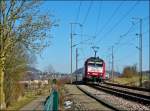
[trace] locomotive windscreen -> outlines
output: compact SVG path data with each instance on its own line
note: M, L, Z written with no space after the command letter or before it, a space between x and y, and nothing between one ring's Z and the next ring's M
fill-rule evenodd
M104 65L101 63L102 64L98 63L88 63L88 66L101 67Z
M88 72L97 72L102 73L103 71L103 63L101 62L89 62L88 65Z

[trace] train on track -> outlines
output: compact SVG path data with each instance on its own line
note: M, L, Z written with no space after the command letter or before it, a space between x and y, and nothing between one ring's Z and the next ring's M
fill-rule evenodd
M87 59L84 64L84 71L82 81L85 82L100 82L104 81L106 77L105 68L105 64L104 60L100 59L102 58L96 57L91 57Z

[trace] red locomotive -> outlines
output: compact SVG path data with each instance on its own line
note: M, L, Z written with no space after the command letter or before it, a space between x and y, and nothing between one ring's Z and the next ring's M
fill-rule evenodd
M84 70L83 81L85 82L89 81L96 82L103 82L101 81L105 80L105 64L104 60L103 60L98 57L92 57L88 58L85 62L84 66Z

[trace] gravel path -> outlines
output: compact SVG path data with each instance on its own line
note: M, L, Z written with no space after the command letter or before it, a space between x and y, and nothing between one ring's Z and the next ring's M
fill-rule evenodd
M138 103L126 100L127 99L120 98L104 92L102 91L97 90L93 88L83 85L80 85L80 87L86 90L90 93L94 94L101 99L102 99L109 102L114 105L119 106L121 106L119 107L127 110L150 110L150 106L148 104L148 106L140 104L141 103Z
M71 108L66 110L78 110L76 111L81 110L100 110L104 111L103 110L107 111L105 110L109 111L110 109L101 104L92 98L88 96L81 91L74 85L65 85L66 92L65 99L65 100L69 100L73 102L73 104Z

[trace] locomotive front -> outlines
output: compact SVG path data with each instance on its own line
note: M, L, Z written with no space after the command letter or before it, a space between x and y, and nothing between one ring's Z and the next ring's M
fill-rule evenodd
M98 57L94 58L96 57L92 57L88 59L85 61L84 67L85 71L84 72L83 81L89 81L96 82L100 82L105 79L105 64L103 60Z

